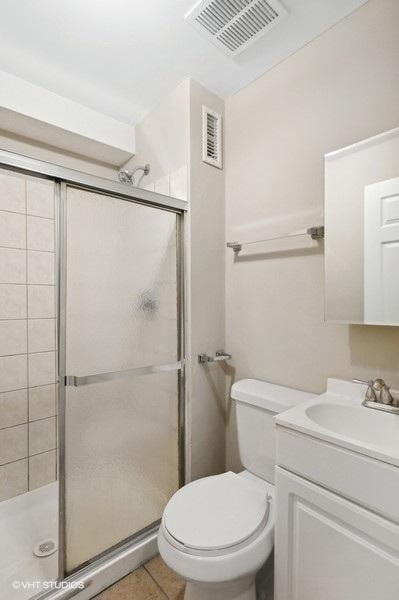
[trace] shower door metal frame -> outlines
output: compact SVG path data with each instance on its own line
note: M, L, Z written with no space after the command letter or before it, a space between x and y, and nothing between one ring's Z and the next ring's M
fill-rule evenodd
M178 440L179 462L179 482L181 486L184 482L185 476L184 444L185 422L184 382L180 381L184 378L184 277L182 236L183 218L180 210L164 205L155 207L153 203L138 201L134 195L128 198L122 197L114 192L95 189L91 187L63 181L60 185L59 222L59 290L58 309L59 317L58 321L59 361L59 401L60 421L62 425L62 431L59 444L60 466L59 476L60 494L60 526L59 537L60 541L59 564L59 572L66 574L66 566L65 562L67 541L66 536L65 483L65 423L66 393L65 388L69 385L85 385L93 381L114 379L123 376L139 376L164 371L174 371L180 375L178 381L178 405L179 425ZM67 189L73 188L101 194L106 198L110 197L128 201L134 204L145 205L175 214L177 219L176 229L177 233L176 258L177 258L178 318L177 343L177 362L173 364L151 366L112 373L107 373L84 376L78 378L66 372L66 275L67 230L66 221ZM108 550L113 550L118 547L141 536L145 531L141 530L122 540L114 547ZM160 522L149 524L147 529L151 529ZM82 566L71 573L78 573Z
M166 366L178 373L178 416L179 484L184 486L186 470L186 411L187 403L185 351L187 346L186 309L186 287L185 240L188 203L185 201L88 174L0 149L0 166L26 175L35 176L53 181L55 185L56 250L57 264L56 287L58 298L57 331L58 347L58 446L59 524L59 580L86 582L84 588L73 592L66 590L58 590L38 594L35 598L43 600L65 600L85 591L91 583L91 578L107 567L112 568L118 559L122 559L129 553L140 547L146 539L155 536L159 521L142 531L136 533L79 568L66 578L65 560L65 385L74 381L67 381L65 369L66 353L65 341L66 329L66 226L65 218L66 194L68 186L134 203L175 213L177 220L177 275L178 319L177 346L178 360L176 364ZM155 372L152 367L148 367L148 373ZM113 582L111 573L108 585Z

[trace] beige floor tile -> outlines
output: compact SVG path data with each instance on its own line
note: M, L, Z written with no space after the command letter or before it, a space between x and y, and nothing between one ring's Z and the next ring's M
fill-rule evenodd
M144 565L144 567L150 574L164 592L169 600L183 600L184 596L184 587L185 589L184 581L177 575L163 562L162 558L159 555Z
M118 582L97 596L96 595L96 600L165 600L166 596L160 589L144 568L140 568Z

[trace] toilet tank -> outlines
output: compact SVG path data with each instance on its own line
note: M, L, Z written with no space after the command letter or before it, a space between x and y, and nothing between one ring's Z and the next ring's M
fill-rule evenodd
M275 415L282 412L299 403L314 397L316 395L298 390L253 379L244 379L233 384L231 391L231 397L236 403L238 442L240 458L243 465L248 471L269 482L274 484L275 450Z

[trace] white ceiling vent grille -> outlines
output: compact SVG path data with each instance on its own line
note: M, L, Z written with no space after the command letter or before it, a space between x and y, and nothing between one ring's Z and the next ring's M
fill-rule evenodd
M222 169L222 116L203 105L202 110L202 158L204 162Z
M278 0L200 0L184 18L190 22L204 35L231 57L239 54L288 15L288 12Z

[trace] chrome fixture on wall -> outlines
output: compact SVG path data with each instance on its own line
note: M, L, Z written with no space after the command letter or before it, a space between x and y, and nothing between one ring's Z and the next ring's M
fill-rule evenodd
M150 163L145 165L139 165L135 166L132 170L122 169L119 171L118 176L120 182L131 185L135 187L139 187L141 183L142 179L150 173ZM136 172L140 171L144 171L136 183L135 176Z
M323 240L325 236L324 226L316 226L310 227L303 231L296 232L283 235L274 236L251 242L240 242L236 241L227 243L226 246L232 249L237 255L241 250L244 245L251 245L266 242L284 239L300 237L305 236L310 236L312 240L318 241Z
M223 350L218 350L220 351L216 351L215 356L210 356L205 353L202 353L198 355L198 361L200 364L204 364L214 362L220 362L230 360L233 356L227 353Z

